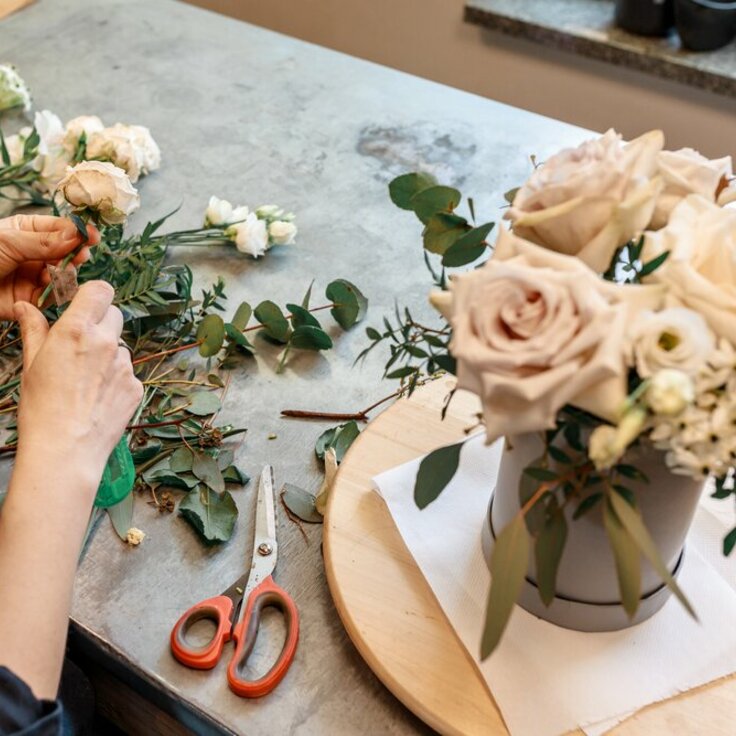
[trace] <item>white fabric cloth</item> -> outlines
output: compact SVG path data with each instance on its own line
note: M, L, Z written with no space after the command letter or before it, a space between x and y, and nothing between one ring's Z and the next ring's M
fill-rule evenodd
M674 597L650 620L622 631L590 634L570 631L541 620L516 606L499 648L483 663L478 656L490 578L481 549L480 536L500 458L501 442L487 448L479 436L466 443L457 474L437 500L421 512L413 501L413 487L420 458L375 477L375 488L386 502L396 526L450 622L465 645L490 688L512 736L555 736L581 726L591 736L603 733L638 709L734 672L736 662L736 560L721 558L721 541L730 521L722 509L717 517L709 509L713 501L701 503L689 540L684 564L679 581L697 611L701 623L694 622Z

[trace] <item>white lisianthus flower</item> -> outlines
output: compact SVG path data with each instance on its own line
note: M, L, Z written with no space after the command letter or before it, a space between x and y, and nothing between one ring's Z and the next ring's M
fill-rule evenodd
M147 174L160 168L161 162L161 153L159 147L152 136L149 129L145 126L137 125L124 126L118 123L113 129L127 129L136 150L139 165L142 174Z
M76 211L89 211L98 216L99 221L105 224L123 224L128 216L140 206L140 198L125 171L108 162L86 161L67 169L66 176L59 182L58 191Z
M15 134L5 138L5 144L10 160L10 165L15 165L19 163L23 160L25 138L19 134Z
M233 207L231 203L225 199L221 199L213 195L211 196L207 207L205 211L204 224L205 227L220 226L226 225L232 221Z
M64 127L58 116L48 110L37 111L34 117L34 126L39 137L38 154L32 165L39 173L39 178L35 186L43 192L50 193L54 191L58 183L64 175L67 167L71 162L71 152L64 146ZM24 130L20 132L25 135L30 135L30 131Z
M21 107L26 111L30 110L31 104L31 97L29 89L24 81L20 76L14 66L5 64L0 64L0 110L4 110L16 107Z
M39 154L44 155L48 154L54 148L61 147L64 136L64 127L59 117L48 110L37 111L34 117L34 126L40 138L38 149Z
M247 218L250 213L250 209L244 205L233 208L232 213L229 219L229 223L237 223L243 221Z
M730 156L712 161L689 147L675 151L662 151L657 156L658 171L663 181L663 189L658 198L650 227L656 229L665 226L673 209L689 194L699 194L712 202L716 201L724 182L728 182L732 174L732 164Z
M84 134L88 140L94 133L101 132L104 128L104 124L98 116L90 115L82 115L69 120L66 124L64 138L64 144L73 151L76 149L80 139Z
M632 360L641 378L647 378L661 369L672 368L694 376L704 364L715 348L715 338L706 321L699 313L687 308L677 307L657 312L644 311L640 313L630 329Z
M293 244L297 233L297 228L294 223L280 220L275 220L268 227L268 233L271 243L278 245L289 245Z
M628 143L624 143L617 132L610 130L602 136L586 142L575 148L564 149L536 168L529 180L520 187L506 216L513 224L513 231L521 237L560 253L578 257L598 273L607 268L616 249L645 230L651 219L662 185L661 177L657 175L657 155L665 144L662 131L651 131Z
M257 258L265 254L269 247L267 227L265 222L257 217L255 213L250 213L243 222L237 223L230 226L226 232L227 236L234 241L239 252L252 256L253 258Z
M281 208L276 205L262 205L256 209L256 214L258 218L263 219L268 219L272 220L282 215L283 211Z
M681 413L695 401L695 389L693 379L685 372L669 368L664 368L653 375L646 390L645 399L648 406L655 414L667 416L675 416Z

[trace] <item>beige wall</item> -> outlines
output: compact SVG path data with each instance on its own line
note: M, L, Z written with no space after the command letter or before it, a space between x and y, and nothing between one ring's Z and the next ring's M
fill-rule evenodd
M597 62L486 31L462 22L464 0L189 0L196 4L284 33L526 109L600 131L613 125L629 138L648 128L661 127L666 131L669 147L693 146L711 155L736 154L736 100Z

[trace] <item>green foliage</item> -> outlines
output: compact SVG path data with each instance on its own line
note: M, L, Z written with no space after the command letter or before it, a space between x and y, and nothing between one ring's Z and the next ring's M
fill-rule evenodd
M315 506L316 500L315 496L307 491L297 486L288 483L284 485L281 494L281 499L290 512L299 519L308 523L323 523L323 516L317 511Z
M529 562L530 540L527 528L521 515L517 515L501 532L496 539L491 558L491 584L486 613L486 620L481 643L481 658L486 659L494 650L498 644L505 629L523 584Z
M335 450L336 460L338 464L342 461L348 449L359 435L360 431L359 427L356 421L351 421L324 431L319 437L315 445L315 454L319 460L324 461L326 451L331 448Z
M638 608L641 594L641 554L631 535L621 522L609 499L604 506L603 520L605 529L609 539L615 562L622 604L624 609L630 617L634 616Z
M434 501L452 480L458 468L463 441L449 446L442 447L430 453L421 461L416 478L414 490L414 501L421 510Z
M330 283L326 290L326 297L333 302L331 314L335 320L343 329L348 330L364 318L368 304L367 299L355 285L344 279L339 279Z
M663 265L669 256L669 251L666 251L645 264L640 261L644 245L644 236L641 236L638 241L631 241L620 247L615 251L608 268L603 275L603 279L620 283L640 283L643 279L652 274Z
M410 173L395 178L389 185L389 194L392 201L400 208L413 211L412 198L421 191L437 184L435 177L427 173Z
M206 544L214 544L228 541L232 535L233 529L238 516L238 509L230 493L225 491L219 495L203 484L183 498L179 505L179 512L194 528Z

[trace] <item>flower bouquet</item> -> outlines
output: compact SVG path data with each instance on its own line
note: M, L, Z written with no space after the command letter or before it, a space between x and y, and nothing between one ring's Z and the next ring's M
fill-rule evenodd
M686 537L705 479L713 479L715 497L735 498L736 443L736 211L727 206L735 197L730 158L709 160L692 150L666 151L662 133L655 130L627 143L611 130L599 138L560 152L535 167L526 183L506 195L509 205L493 246L488 240L494 223L476 224L473 199L467 200L469 218L457 212L462 193L424 173L405 174L390 184L391 199L400 207L414 212L423 224L425 258L436 287L430 298L445 320L437 327L418 323L407 309L384 321L384 329L368 328L369 350L384 342L391 347L385 375L401 380L411 390L424 377L443 370L457 375L457 387L478 394L483 411L477 416L489 443L507 438L485 531L492 579L481 655L488 656L498 643L516 601L533 612L565 626L587 630L616 629L652 615L672 592L695 615L676 581ZM431 503L454 476L463 443L432 452L421 464L414 493L419 507ZM736 528L723 540L724 555L736 546Z

